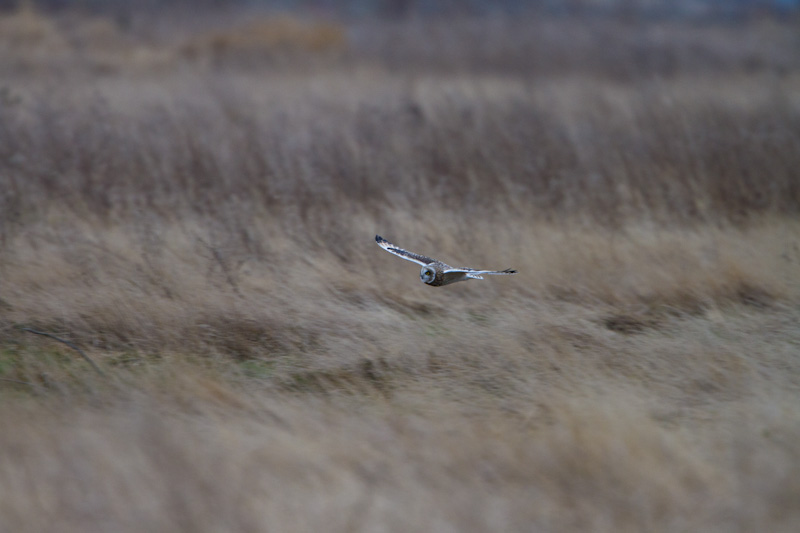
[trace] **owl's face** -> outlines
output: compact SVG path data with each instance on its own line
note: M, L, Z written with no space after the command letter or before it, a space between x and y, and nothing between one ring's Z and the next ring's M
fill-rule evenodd
M422 267L420 274L421 281L427 284L431 284L434 280L436 276L436 270L430 266L427 265Z

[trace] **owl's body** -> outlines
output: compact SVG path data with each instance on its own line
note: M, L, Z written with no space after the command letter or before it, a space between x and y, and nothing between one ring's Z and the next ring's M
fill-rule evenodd
M435 261L425 266L424 266L421 272L421 276L424 282L432 286L440 286L467 279L465 273L461 272L454 272L446 273L445 271L451 267L448 265L439 261ZM431 280L429 281L425 281L426 277ZM426 272L430 273L426 276L426 273ZM432 277L430 274L432 272Z
M423 265L419 276L423 282L432 286L441 286L470 279L483 279L481 274L502 275L515 274L517 270L507 269L502 271L482 270L467 268L455 268L440 261L396 247L376 234L376 243L387 251L404 259Z

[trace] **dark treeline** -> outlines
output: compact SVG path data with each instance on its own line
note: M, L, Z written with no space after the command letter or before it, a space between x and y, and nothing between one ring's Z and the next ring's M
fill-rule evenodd
M583 16L618 16L626 18L664 19L673 18L694 18L739 19L753 16L774 15L781 16L795 14L800 10L800 0L542 0L141 0L134 2L123 0L0 0L0 10L11 10L22 4L30 4L42 9L62 11L69 10L123 14L179 10L225 10L245 8L287 11L304 11L325 15L366 17L401 18L413 16L461 15L474 16L528 12L541 12L560 15Z

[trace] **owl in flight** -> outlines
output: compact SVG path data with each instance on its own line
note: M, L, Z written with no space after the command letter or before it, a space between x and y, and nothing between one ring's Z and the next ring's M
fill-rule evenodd
M434 259L399 248L376 234L376 243L385 250L402 258L423 265L419 276L423 282L432 286L440 286L470 279L483 279L481 274L504 275L517 273L517 270L507 269L502 271L484 270L479 270L468 268L455 268Z

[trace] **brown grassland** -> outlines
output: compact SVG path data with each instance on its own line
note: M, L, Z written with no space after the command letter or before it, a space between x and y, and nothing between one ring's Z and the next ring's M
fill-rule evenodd
M0 531L327 531L461 532L466 531L795 531L800 520L800 36L797 21L756 19L733 24L561 19L408 20L335 23L229 14L177 24L136 19L128 25L67 13L54 17L24 8L0 20ZM421 284L416 266L383 252L373 243L376 232L399 245L459 265L518 270L520 274L433 288ZM69 345L25 330L47 332L81 349L102 374Z

